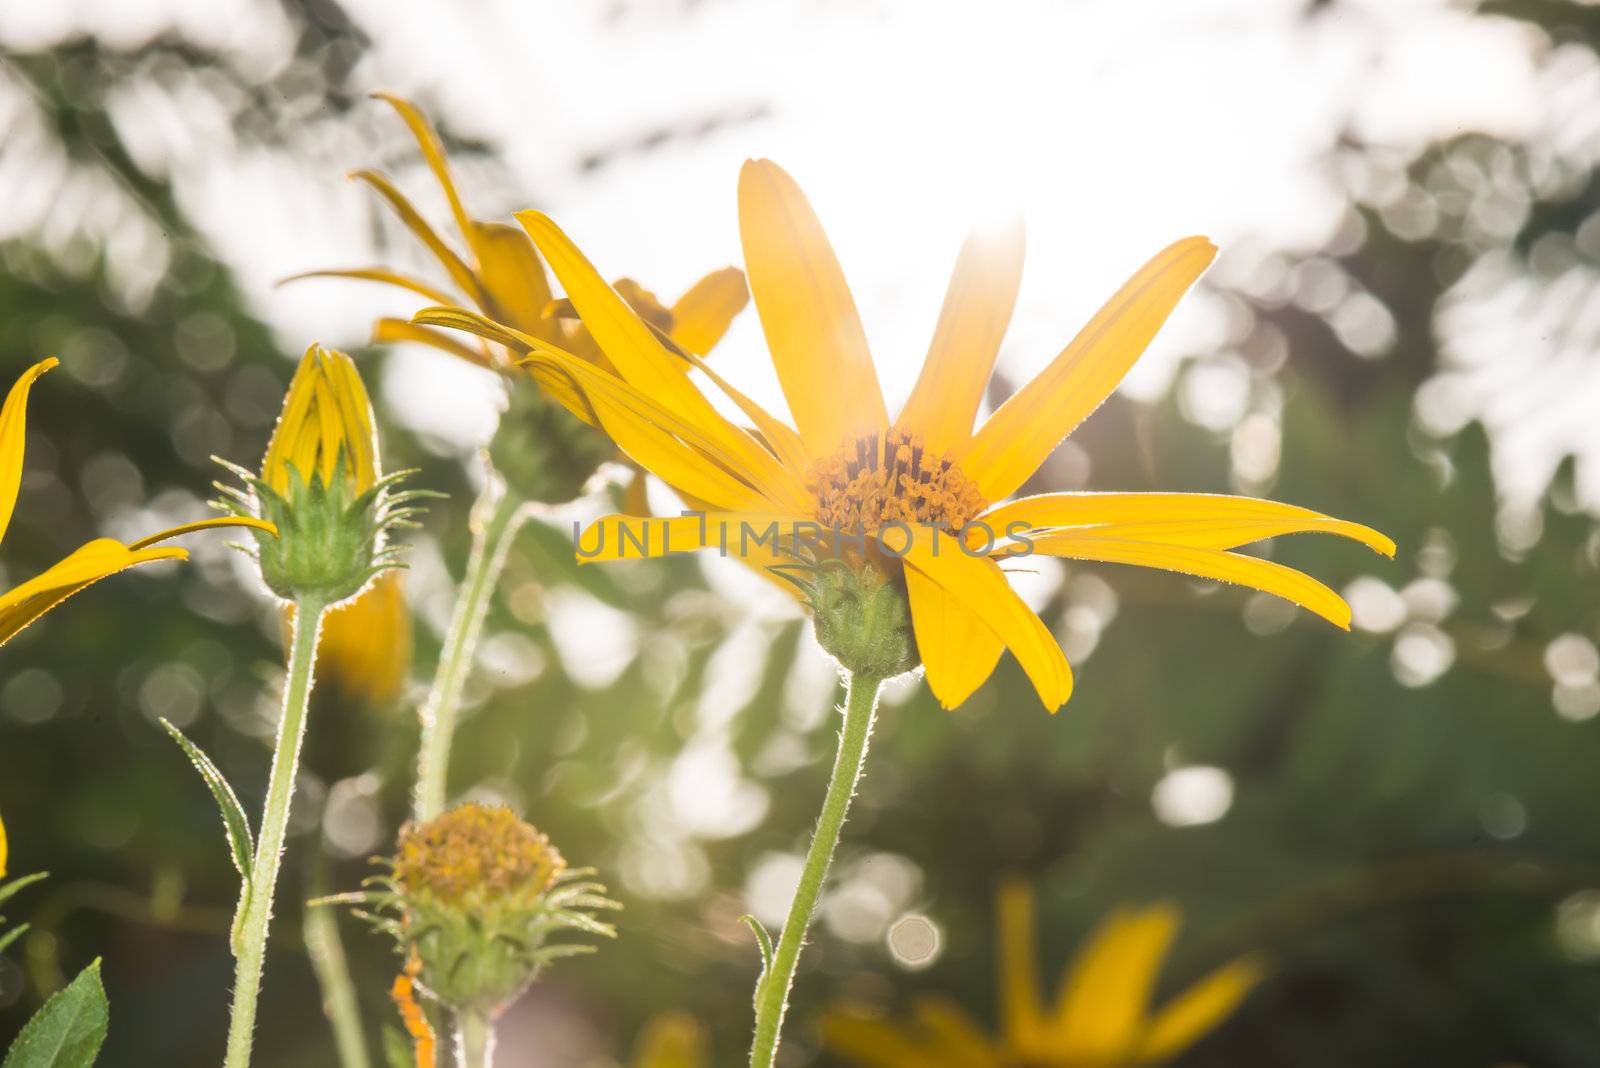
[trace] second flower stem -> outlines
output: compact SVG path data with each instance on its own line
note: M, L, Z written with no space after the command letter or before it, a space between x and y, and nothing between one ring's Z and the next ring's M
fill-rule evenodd
M304 735L306 714L313 683L316 649L325 607L319 602L304 598L296 602L281 716L248 894L242 905L234 993L225 1064L225 1068L246 1068L250 1060L256 1011L275 888Z
M493 1062L494 1024L489 1013L480 1009L462 1009L455 1014L457 1068L491 1068Z
M770 1068L774 1060L798 959L835 851L848 810L863 769L882 679L856 673L849 678L838 749L818 823L804 862L800 881L770 963L757 983L755 1033L750 1060L751 1068Z
M442 814L447 796L449 756L458 717L461 694L475 658L475 654L487 608L511 544L526 515L525 502L491 471L489 480L473 507L473 539L468 564L446 634L439 664L427 701L420 713L422 730L413 818L421 822Z

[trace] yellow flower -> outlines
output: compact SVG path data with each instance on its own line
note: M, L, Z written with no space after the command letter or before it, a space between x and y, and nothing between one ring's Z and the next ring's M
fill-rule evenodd
M409 101L390 94L375 94L394 108L411 132L448 203L465 256L444 239L386 176L366 168L351 175L374 189L442 267L449 280L444 286L383 266L305 272L284 281L312 277L354 278L388 284L442 305L467 304L495 320L609 367L603 355L567 303L554 300L545 269L526 234L516 226L479 220L469 214L455 184L441 140L421 111ZM693 353L708 354L749 299L742 272L726 268L706 275L669 307L631 279L620 279L615 286L641 316ZM489 348L465 345L448 334L396 318L380 318L374 326L374 341L416 341L478 365L508 371L506 355ZM582 420L593 423L589 408L567 378L533 367L533 376L547 393Z
M674 1012L654 1016L647 1023L636 1043L629 1068L702 1068L710 1063L705 1030L693 1017L684 1013Z
M162 542L185 533L216 527L250 526L270 534L276 532L272 524L256 518L220 518L179 525L128 545L110 538L93 539L41 574L0 594L0 645L61 602L103 578L137 564L164 559L186 559L186 549L158 545ZM12 386L0 411L0 540L4 537L13 514L20 487L24 459L26 404L33 382L60 362L52 357L34 364ZM0 868L4 861L3 836L0 832Z
M1014 653L1048 709L1057 709L1071 694L1071 669L1049 629L1008 586L1002 564L1023 549L1074 559L1135 564L1236 583L1282 596L1348 629L1350 608L1331 588L1285 566L1230 550L1276 535L1312 531L1341 534L1392 556L1395 544L1376 530L1294 506L1234 496L1170 493L1057 493L1007 502L1062 440L1111 393L1216 251L1205 237L1177 240L1142 267L1048 366L973 431L975 417L1015 300L1024 250L1020 224L970 237L960 254L922 373L898 419L889 418L853 299L822 228L794 180L770 161L750 161L740 174L739 213L749 282L782 388L798 430L782 423L639 319L550 218L531 210L518 215L618 373L613 376L547 342L459 309L425 310L418 322L459 328L530 350L529 364L571 377L582 388L601 424L629 456L667 482L706 514L655 520L609 515L581 536L580 555L589 561L716 546L759 565L792 564L797 542L812 540L809 524L867 532L867 546L856 555L905 585L917 647L931 690L945 707L956 707L988 677L1005 647ZM753 431L728 420L688 375L696 367L754 423ZM790 543L778 548L760 538L774 522Z
M821 1023L825 1043L851 1061L867 1068L1123 1068L1167 1063L1225 1021L1264 975L1259 959L1244 957L1220 968L1152 1012L1150 1003L1161 966L1179 928L1179 910L1167 903L1140 909L1120 909L1101 924L1064 972L1054 1006L1046 1008L1038 984L1034 896L1027 884L1010 883L1001 890L998 917L998 1003L1001 1019L1000 1034L992 1037L960 1007L943 998L925 998L917 1004L912 1021L899 1024L851 1010L831 1011Z
M0 819L0 878L4 878L7 870L8 850L8 842L4 823L3 819Z

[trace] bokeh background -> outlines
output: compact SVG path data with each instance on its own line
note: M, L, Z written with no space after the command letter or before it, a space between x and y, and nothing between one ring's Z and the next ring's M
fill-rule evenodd
M430 351L367 346L372 318L413 310L392 292L354 282L276 280L315 267L423 261L348 170L380 166L438 220L445 207L379 89L412 96L440 123L475 215L539 206L556 214L603 268L674 296L706 270L738 261L734 179L745 156L778 158L812 195L854 285L893 405L910 389L962 233L974 219L1022 207L1030 223L1030 264L1000 373L1013 382L1041 366L1136 264L1174 236L1208 232L1225 252L1124 387L1049 463L1034 486L1253 492L1374 524L1402 546L1392 565L1343 542L1292 539L1268 551L1342 587L1356 612L1351 636L1273 600L1163 574L1041 561L1025 587L1077 666L1077 695L1050 718L1010 659L965 708L946 714L911 680L891 690L792 1013L785 1064L828 1063L814 1021L836 1002L894 1010L922 991L948 994L993 1021L993 892L1008 875L1037 882L1048 976L1117 904L1174 900L1187 920L1164 991L1246 951L1270 952L1273 976L1182 1065L1584 1066L1600 1062L1600 212L1600 7L1573 0L1089 0L1006 4L618 0L591 4L337 0L75 0L0 4L0 378L54 353L64 366L35 389L21 504L0 558L15 582L95 534L129 537L203 512L215 454L250 464L263 450L293 358L313 339L358 352L381 409L386 458L451 496L418 531L408 580L419 679L390 701L329 685L317 694L257 1040L261 1066L335 1064L300 929L304 897L357 884L404 818L420 700L463 564L477 447L494 428L494 384ZM627 907L616 944L558 968L507 1019L502 1064L583 1067L623 1061L646 1020L667 1011L698 1019L719 1065L742 1061L757 954L738 915L781 921L831 757L835 678L790 602L732 564L708 558L576 570L563 520L524 533L495 602L454 764L455 791L512 802L578 862L600 866ZM63 978L102 954L113 1016L104 1065L200 1066L219 1060L231 967L224 936L236 886L206 790L155 721L171 718L208 750L255 811L265 786L281 627L221 537L195 539L192 564L149 567L98 586L6 647L0 657L0 798L17 872L52 872L9 910L35 930L0 960L0 1045ZM382 939L340 919L376 1055L396 961ZM776 384L749 312L714 356L719 369L766 401Z

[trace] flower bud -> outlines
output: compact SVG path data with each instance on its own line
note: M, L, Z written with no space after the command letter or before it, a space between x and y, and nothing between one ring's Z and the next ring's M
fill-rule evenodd
M456 1011L497 1013L555 958L593 951L593 945L549 942L550 936L566 928L613 938L615 928L594 918L591 911L621 907L604 896L604 886L586 879L592 869L571 870L549 839L505 807L467 803L423 824L407 824L401 831L390 875L376 881L386 889L372 896L385 911L376 921L398 939L403 956L421 962L416 981L427 994Z
M489 447L489 460L511 490L526 500L557 505L579 498L589 480L603 464L616 457L616 449L610 439L566 409L530 379L525 370L513 374L508 385L508 403Z
M828 560L816 565L812 580L801 584L813 610L816 636L820 645L852 674L862 674L879 679L890 678L914 669L920 662L912 628L908 598L901 580L892 579L871 563Z
M397 566L394 549L385 547L386 534L418 511L406 503L427 495L420 491L393 492L393 486L409 472L383 476L380 470L371 402L352 361L344 354L313 345L303 358L287 392L284 407L258 474L224 463L242 479L249 491L218 485L224 495L218 506L237 515L256 515L276 525L278 538L257 534L255 558L267 587L286 601L313 600L326 608L340 604L359 594L376 575Z

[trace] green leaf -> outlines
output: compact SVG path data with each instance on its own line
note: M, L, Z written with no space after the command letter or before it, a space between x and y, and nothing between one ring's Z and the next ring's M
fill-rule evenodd
M761 923L752 914L746 914L740 917L740 921L747 925L751 929L757 940L762 962L762 971L764 975L771 965L774 951L773 944L769 934Z
M0 953L3 953L12 944L28 931L31 924L24 923L15 928L0 935Z
M233 790L214 763L172 723L163 718L160 723L183 749L212 792L220 811L235 866L248 886L253 876L253 857L254 845L248 821Z
M65 988L51 997L20 1032L0 1068L89 1068L94 1062L106 1035L109 1022L109 1011L100 977L100 962L97 958Z
M0 886L0 905L19 891L26 887L44 879L48 876L48 872L36 872L13 880L4 886Z

